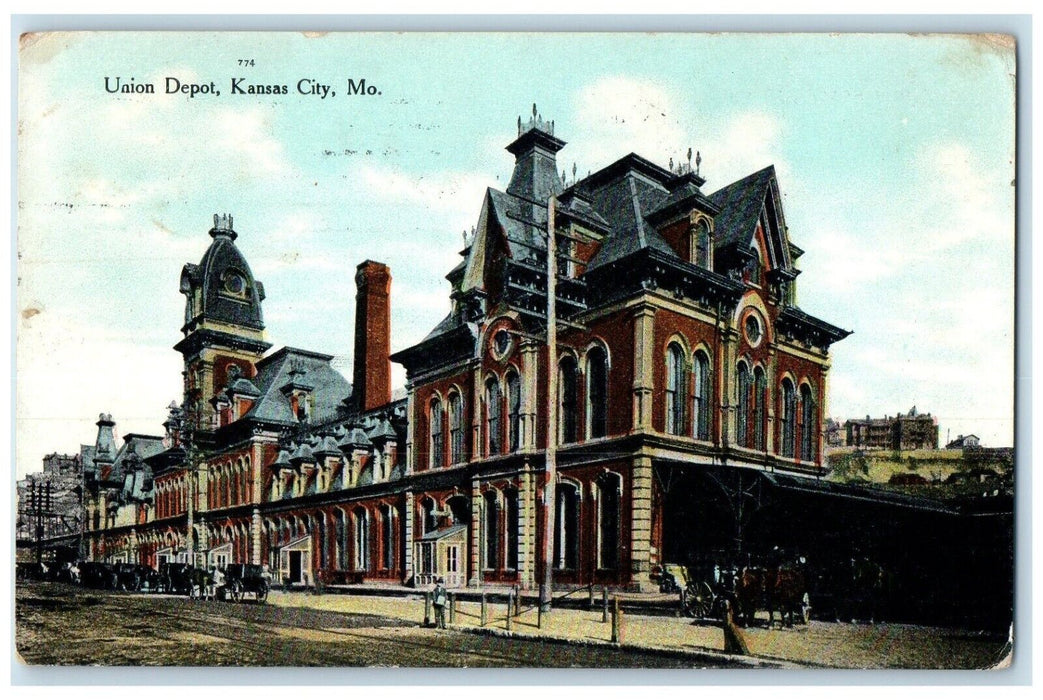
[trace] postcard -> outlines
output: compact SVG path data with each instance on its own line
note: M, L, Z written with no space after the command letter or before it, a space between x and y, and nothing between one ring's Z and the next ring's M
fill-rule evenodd
M36 32L20 36L17 96L17 483L16 652L26 666L368 667L1005 669L1014 653L1015 37L988 34L237 32Z

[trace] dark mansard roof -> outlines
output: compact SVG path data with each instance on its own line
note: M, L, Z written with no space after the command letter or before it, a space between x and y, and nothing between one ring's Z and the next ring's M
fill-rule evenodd
M180 289L188 298L186 305L186 330L204 320L230 323L257 330L264 330L261 303L265 297L263 284L255 279L248 263L233 241L239 236L232 228L232 218L226 215L221 217L215 216L215 225L209 232L213 240L198 265L186 264L182 270ZM200 302L197 308L193 308L193 298L198 295ZM230 280L230 276L235 276L237 280Z
M299 421L293 413L289 393L283 389L296 383L312 396L312 412L309 421L316 424L335 419L339 416L339 409L352 393L351 383L330 365L333 356L287 347L257 362L258 375L250 382L260 396L244 417L268 422L295 424Z
M136 434L129 434L124 437L124 443L119 449L116 455L111 472L107 481L119 484L125 488L124 496L128 495L126 489L127 483L125 478L129 475L134 476L136 472L146 470L151 481L151 470L144 461L165 450L162 437ZM138 477L139 495L140 489L144 487L144 481L143 477Z

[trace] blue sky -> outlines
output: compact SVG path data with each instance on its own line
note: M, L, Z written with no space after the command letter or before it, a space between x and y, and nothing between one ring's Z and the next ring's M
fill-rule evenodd
M840 419L918 409L938 416L942 436L973 432L990 445L1013 444L1014 67L1012 46L993 37L884 35L480 34L203 34L58 34L41 36L20 51L19 94L17 397L18 474L36 470L46 452L73 452L93 439L98 412L112 412L120 432L159 433L168 402L180 398L180 356L174 351L184 310L177 280L182 266L203 256L214 212L234 214L239 245L267 290L264 312L270 341L335 354L337 367L351 377L355 264L370 257L392 267L392 349L417 342L448 310L446 273L457 263L462 231L476 224L485 186L506 187L513 159L504 149L534 101L568 144L558 157L561 167L584 174L633 151L661 164L700 150L707 194L771 163L777 168L791 240L807 252L799 261L798 302L805 310L856 333L834 346L829 413ZM104 90L105 76L155 83L160 94L166 76L218 86L221 96L111 95ZM230 95L230 78L289 85L289 96ZM302 77L332 85L338 94L324 100L295 93ZM349 77L379 87L380 96L346 97Z

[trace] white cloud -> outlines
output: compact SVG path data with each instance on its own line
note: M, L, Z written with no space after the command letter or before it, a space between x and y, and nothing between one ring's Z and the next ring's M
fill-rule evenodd
M210 119L215 132L210 143L218 148L211 156L215 158L230 157L236 158L237 171L236 175L247 174L254 177L271 175L283 172L288 167L282 143L270 136L271 127L268 123L269 115L259 108L234 110L225 108L216 110Z
M832 294L855 294L862 283L880 283L920 267L931 274L921 292L945 283L943 264L953 252L968 244L993 246L993 252L1009 251L1012 273L1014 231L1012 170L987 164L962 143L928 144L912 158L906 171L897 173L898 193L884 187L875 199L867 193L829 193L819 215L800 228L802 242L810 254L801 261L810 277ZM1011 279L996 279L1005 295L1014 286ZM937 300L951 299L948 293L934 295ZM987 280L977 279L971 286L981 287ZM801 211L808 211L812 206L801 201ZM958 285L947 285L955 292Z
M692 142L682 125L683 112L676 98L664 88L648 81L622 76L613 76L600 79L580 90L577 97L575 135L570 144L570 150L583 160L579 164L580 171L595 170L606 165L631 151L655 161L672 157L678 158Z
M477 208L486 189L494 184L484 173L438 172L416 175L389 168L365 165L359 168L357 176L374 198L391 203L403 203L420 206L427 214L433 211L458 217L467 217L468 222L477 218Z
M688 148L702 156L701 174L709 180L705 189L708 194L772 163L788 188L791 184L788 165L781 152L782 125L775 115L756 109L721 115L705 115L688 108L672 90L649 81L625 76L601 78L580 90L576 102L576 136L562 154L564 162L574 158L578 161L580 174L605 166L628 152L634 152L664 167L686 161Z
M942 252L968 240L1013 241L1013 166L1007 163L1006 167L987 164L975 156L966 145L958 143L930 144L917 159L918 176L917 191L924 193L920 213L926 229L922 238L930 253Z
M129 339L126 335L52 309L44 309L39 312L19 319L17 346L18 371L16 392L18 473L39 471L41 457L52 452L76 453L80 443L93 443L96 433L94 422L100 412L112 412L121 434L131 433L162 434L162 422L166 416L165 407L170 400L180 400L180 358L169 348Z

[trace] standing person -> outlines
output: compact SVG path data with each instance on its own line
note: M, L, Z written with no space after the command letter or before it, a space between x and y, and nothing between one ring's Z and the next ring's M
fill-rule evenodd
M447 590L444 585L444 579L439 577L436 582L436 586L433 592L433 603L435 614L435 621L437 629L446 629L445 607L448 601Z
M217 591L225 585L225 577L222 569L218 568L216 565L211 568L211 578L209 596L211 600L216 599Z

